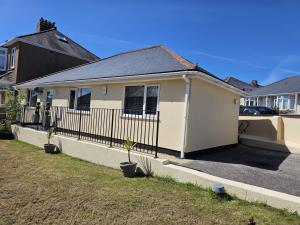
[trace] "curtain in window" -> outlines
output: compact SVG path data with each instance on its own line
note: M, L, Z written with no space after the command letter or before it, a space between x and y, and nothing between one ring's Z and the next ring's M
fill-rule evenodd
M149 86L147 87L146 104L146 114L148 114L155 115L157 110L157 104L158 90L158 86Z
M70 90L69 103L69 109L75 109L75 103L76 91L74 90Z
M130 114L143 115L143 109L144 91L144 86L127 86L125 89L125 96L124 113L126 114Z
M80 88L78 93L77 104L77 109L85 110L89 111L90 109L91 93L91 89L89 88Z

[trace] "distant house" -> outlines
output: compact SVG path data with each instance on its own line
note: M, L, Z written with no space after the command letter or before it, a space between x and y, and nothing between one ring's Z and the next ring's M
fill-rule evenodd
M234 77L231 76L224 79L225 82L241 90L248 94L249 94L254 91L261 87L263 87L262 86L258 84L257 80L252 80L251 83L247 83L238 79ZM245 105L245 98L241 98L240 103L241 105Z
M258 106L265 106L274 108L278 108L282 112L287 112L296 114L300 114L300 101L299 97L300 89L300 76L292 76L273 83L269 85L263 87L251 92L246 98L245 105L249 106L253 105Z
M153 131L153 126L146 125L141 128L140 120L158 122L159 132L158 145L160 149L170 150L183 157L197 151L214 147L235 144L238 140L238 121L240 96L244 96L243 92L180 56L164 46L154 46L119 54L91 63L56 73L17 85L16 88L28 93L28 90L39 90L37 99L43 106L47 102L52 104L56 111L50 113L54 119L56 125L60 126L60 130L72 135L78 132L78 121L85 126L80 130L87 138L106 141L107 137L111 136L110 141L120 141L128 136L135 142L140 143L140 138L144 139L151 134L150 144L156 127ZM27 101L31 102L34 97L28 96ZM53 95L47 97L48 92L52 91ZM115 109L118 111L108 111L104 109ZM116 127L113 131L111 127Z
M78 44L62 33L58 31L54 23L41 18L38 23L36 29L36 33L26 35L18 36L6 42L0 46L0 106L4 104L4 90L18 83L41 77L47 74L55 72L83 64L93 61L98 60L99 58ZM36 95L33 91L30 95Z

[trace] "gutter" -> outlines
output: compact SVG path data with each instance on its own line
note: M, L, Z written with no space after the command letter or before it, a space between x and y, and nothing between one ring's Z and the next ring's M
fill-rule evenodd
M182 77L185 82L185 94L184 109L183 126L183 133L182 138L183 136L182 148L180 154L180 158L182 159L184 158L184 154L187 146L187 138L188 124L189 106L190 94L191 84L190 80L186 74L182 76Z

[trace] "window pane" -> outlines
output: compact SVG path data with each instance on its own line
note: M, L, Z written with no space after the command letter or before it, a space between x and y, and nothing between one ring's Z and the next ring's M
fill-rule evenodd
M69 109L75 109L75 97L76 91L74 90L70 90L69 105Z
M47 91L46 96L46 105L48 102L50 107L52 104L53 95L52 91Z
M127 114L131 114L142 115L143 113L143 109L144 91L144 86L127 86L125 89L125 94L124 113Z
M34 107L36 106L37 100L37 93L35 91L31 90L29 92L29 99L30 97L29 102L29 106Z
M147 87L146 106L146 114L148 114L155 115L157 110L157 104L158 90L158 86L151 86Z
M79 90L77 102L77 109L85 110L89 111L90 109L91 93L91 89L89 88L80 88Z

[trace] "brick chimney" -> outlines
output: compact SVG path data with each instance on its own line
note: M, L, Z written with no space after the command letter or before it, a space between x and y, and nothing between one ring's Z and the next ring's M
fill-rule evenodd
M258 81L256 80L252 80L251 83L251 85L255 87L259 87Z
M40 32L54 28L55 29L56 29L55 22L53 22L46 20L45 20L42 16L37 24L36 28L36 32Z

